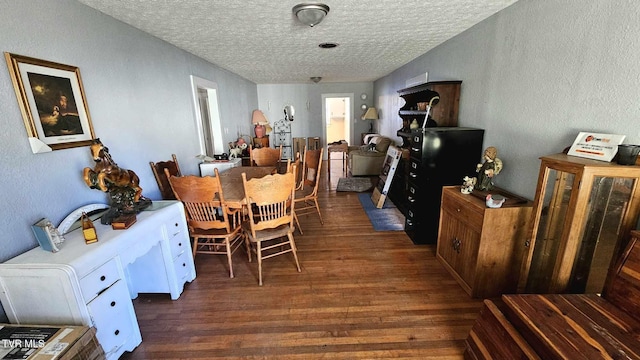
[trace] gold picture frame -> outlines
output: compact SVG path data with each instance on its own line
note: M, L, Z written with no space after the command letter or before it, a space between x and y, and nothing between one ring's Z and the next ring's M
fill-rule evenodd
M5 57L33 152L38 153L49 149L56 150L90 145L95 136L78 67L72 66L5 52Z

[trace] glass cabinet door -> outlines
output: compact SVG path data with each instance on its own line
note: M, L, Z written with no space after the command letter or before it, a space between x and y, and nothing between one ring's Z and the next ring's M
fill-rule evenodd
M598 293L602 290L608 270L616 250L624 215L628 210L628 206L631 201L631 192L635 183L635 179L625 178L595 177L590 192L589 203L587 207L587 215L583 226L584 230L582 234L572 270L567 292L574 293Z
M530 274L525 292L537 293L542 292L548 292L548 287L552 282L554 270L562 241L562 235L565 229L567 214L575 178L575 174L559 171L552 169L547 169L549 179L545 185L542 196L543 202L539 217L539 224L535 236L533 256L531 262Z

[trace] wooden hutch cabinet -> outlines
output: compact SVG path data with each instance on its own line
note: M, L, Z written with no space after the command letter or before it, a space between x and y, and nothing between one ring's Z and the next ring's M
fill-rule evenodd
M440 81L436 82L430 82L397 91L406 103L399 109L399 114L403 121L403 128L405 128L404 123L410 124L415 118L421 127L427 111L418 110L418 102L428 102L435 96L439 96L438 102L431 110L431 116L436 122L438 127L449 127L458 125L458 113L460 97L461 81Z
M440 186L460 183L467 172L475 170L475 166L481 157L481 149L482 135L478 141L460 143L460 137L450 136L451 132L447 128L457 128L461 81L436 81L399 90L398 93L404 102L398 113L403 122L402 128L396 134L403 139L403 156L400 161L389 192L389 197L403 214L408 218L405 229L415 243L435 243L437 236L437 219L439 215ZM433 141L437 141L448 138L447 143L452 147L463 145L465 149L458 148L457 155L452 152L440 153L438 157L447 156L453 163L445 165L441 162L437 169L433 169ZM410 125L414 118L421 128L427 114L427 110L418 110L418 103L428 103L436 96L440 97L437 104L433 106L430 113L437 126L426 129L410 130ZM447 178L444 182L436 172L446 172ZM465 157L465 153L472 158L461 163L457 159ZM429 184L438 188L433 193L429 188ZM472 132L460 131L464 138ZM430 194L430 199L422 199ZM428 230L422 233L423 228ZM430 220L424 220L427 216Z
M612 260L617 258L625 246L631 230L635 228L640 212L640 165L622 165L561 154L542 157L533 212L530 237L525 244L528 248L523 264L518 288L519 292L536 293L600 293Z
M487 192L475 191L471 194L462 194L459 186L448 186L443 188L436 258L453 276L471 297L485 298L498 296L504 293L514 293L517 287L519 270L532 209L532 202L497 188ZM503 195L507 200L501 208L487 208L484 197L489 193Z
M427 114L427 110L418 110L418 103L429 103L433 98L437 96L438 100L430 111L431 117L435 122L431 127L453 127L458 126L458 118L460 95L460 90L462 81L440 81L436 82L431 82L399 90L398 93L404 101L404 105L399 109L399 115L402 120L402 128L398 131L397 135L403 139L402 148L409 148L409 137L405 134L410 131L410 124L415 120L421 128Z

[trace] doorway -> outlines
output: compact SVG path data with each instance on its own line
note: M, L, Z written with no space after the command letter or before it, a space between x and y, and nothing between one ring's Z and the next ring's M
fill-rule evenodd
M345 139L350 145L352 143L353 121L353 117L354 111L353 107L354 99L354 94L322 94L323 139L325 139L324 149L327 149L328 144Z
M200 149L200 153L211 157L215 154L220 154L224 153L223 135L219 112L218 101L218 88L217 83L204 79L195 76L191 76L192 87L194 103L194 109Z

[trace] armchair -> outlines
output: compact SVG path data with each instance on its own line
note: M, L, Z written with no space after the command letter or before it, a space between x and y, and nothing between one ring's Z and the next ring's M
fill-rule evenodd
M394 144L394 142L391 138L377 134L369 134L364 137L365 145L359 146L349 146L348 159L348 164L349 174L352 176L375 176L380 174L386 155L387 150L390 145Z

